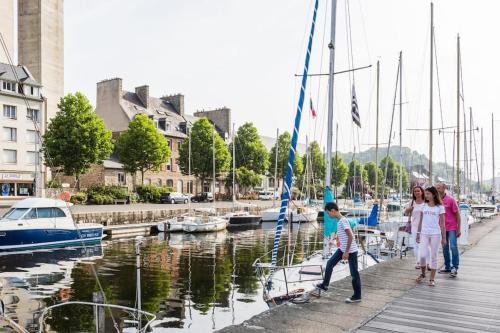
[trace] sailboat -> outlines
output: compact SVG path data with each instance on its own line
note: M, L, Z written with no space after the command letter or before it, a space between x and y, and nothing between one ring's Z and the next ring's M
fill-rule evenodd
M294 162L304 98L308 75L309 63L315 27L319 0L315 0L313 18L310 31L299 98L295 120L291 147L289 153L288 166L283 188L281 207L279 211L279 217L276 227L273 250L272 251L271 262L264 262L265 258L257 258L254 265L260 280L264 286L264 299L270 306L290 299L296 299L303 295L307 295L306 288L312 289L311 282L321 280L326 262L335 247L334 240L331 233L336 231L336 223L328 215L324 216L325 223L324 248L305 258L301 264L293 264L293 257L288 256L288 260L283 259L283 265L277 265L280 260L278 256L282 231L289 204ZM331 38L329 44L330 61L329 72L329 79L327 149L327 164L325 182L325 191L324 198L325 202L333 202L333 194L331 185L333 116L335 41L336 13L337 1L332 0L331 15ZM363 269L378 262L375 258L360 251L359 258L359 268ZM349 272L347 265L337 265L334 269L333 278L338 279L348 276Z
M227 213L224 217L229 220L229 225L236 226L258 225L261 221L261 216L253 214L251 214L247 211L241 210L236 211L236 206L243 206L244 204L237 202L236 197L236 187L235 180L236 161L235 148L236 144L235 137L235 126L233 122L232 135L232 160L233 164L232 171L232 202L233 206L232 208L232 212Z

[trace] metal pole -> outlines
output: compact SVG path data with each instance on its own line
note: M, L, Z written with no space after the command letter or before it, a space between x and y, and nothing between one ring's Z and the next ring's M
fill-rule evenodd
M473 128L472 113L472 109L470 106L469 111L470 109L469 118L469 126L470 130L469 139L469 152L470 150L469 157L469 168L468 166L469 174L469 189L471 193L473 192L472 179L472 167L473 149L472 151L473 145L472 141L473 133Z
M492 200L494 205L495 203L495 198L494 198L496 190L495 171L495 149L494 145L495 141L494 130L494 114L492 113L492 159Z
M216 196L215 191L215 184L216 180L215 179L216 175L215 168L215 126L214 124L212 131L212 146L213 144L212 151L212 155L213 179L213 187L212 185L213 191L213 198L214 208L215 206L215 201L216 203L215 196Z
M461 188L460 183L460 71L461 67L460 50L460 37L461 36L457 35L457 97L457 125L456 140L457 148L456 153L457 151L456 168L456 197L459 201Z
M335 150L335 160L337 160L338 156L338 123L336 123L336 133ZM334 186L335 202L338 203L337 187L336 183Z
M481 128L481 160L480 165L481 163L480 176L480 200L482 196L483 184L483 178L484 160L484 149L483 132L483 128Z
M433 65L434 43L434 13L433 4L431 1L431 25L430 34L431 32L430 41L430 94L429 125L429 130L430 128L429 135L429 179L431 185L433 182L433 172L432 168L433 154Z
M466 117L465 110L463 114L464 122L464 183L464 191L463 191L466 196L467 192L467 180L468 170L467 172L468 165L467 161L468 157L467 151L467 130Z
M191 129L188 123L186 123L187 128L188 132L188 179L189 193L193 195L193 182L191 178ZM188 203L188 210L189 216L191 213L191 198L189 198Z
M325 187L331 186L332 158L332 142L333 120L333 113L334 91L334 73L335 51L336 14L337 0L332 0L331 17L331 31L329 47L329 53L330 57L329 64L329 80L328 103L327 130L327 140L326 163Z
M376 100L376 136L375 157L375 162L376 166L375 173L375 190L374 197L376 203L378 196L378 156L379 134L379 96L380 88L379 90L380 68L380 61L377 61L377 79Z
M141 319L142 315L141 314L142 308L141 297L142 299L141 292L141 280L140 267L141 269L140 246L141 242L140 238L136 238L135 243L136 265L136 284L137 302L138 328L138 332L142 331L141 330L142 322L141 324Z
M235 195L236 197L235 190L236 187L235 182L235 170L236 162L235 164L236 159L235 152L235 143L236 145L235 138L235 123L233 123L232 130L232 147L233 159L232 164L233 168L232 181L232 195L233 211L235 211L235 199L236 201Z
M456 142L455 133L455 129L453 132L453 142L452 159L453 163L452 170L452 178L454 178L455 174L455 148ZM460 186L459 185L454 183L453 179L451 182L451 193L453 193L456 191L456 187ZM459 196L457 196L457 201L459 200ZM459 192L458 190L457 192Z
M274 181L274 187L275 189L273 195L273 208L275 205L276 200L275 196L275 193L278 192L279 188L279 182L277 174L278 159L279 145L279 128L277 128L276 135L275 157L275 162Z
M403 64L402 55L402 51L400 51L400 68L399 73L400 77L399 82L399 125L399 140L400 146L399 150L400 156L400 164L399 187L399 192L400 196L399 200L401 216L401 221L403 216L402 202L403 188L402 182L403 178L402 176L403 172L403 168L402 139L402 89L403 91L402 80Z

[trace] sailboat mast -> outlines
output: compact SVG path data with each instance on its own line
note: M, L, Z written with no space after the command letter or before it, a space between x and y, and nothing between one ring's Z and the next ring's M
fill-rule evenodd
M379 137L379 96L380 88L379 90L380 68L380 61L377 61L377 78L376 99L376 134L375 155L375 162L376 166L375 171L375 187L374 200L377 201L378 197L378 159Z
M235 142L235 123L233 123L232 126L232 157L233 155L232 162L232 167L233 171L232 176L232 198L233 212L235 209L236 194L235 191L236 187L235 182L235 168L236 164L235 147L236 143Z
M494 205L495 203L495 193L496 189L495 174L495 149L494 142L495 144L494 127L494 115L492 112L492 126L492 173L492 200Z
M469 157L468 161L469 165L468 169L469 171L469 189L471 193L473 192L472 173L472 166L473 152L472 148L473 144L472 142L473 132L472 111L472 109L470 106L469 111L470 111L469 116L469 126L470 130L469 139Z
M481 167L480 172L480 186L479 184L480 192L480 200L482 196L483 184L483 178L484 160L484 149L483 132L483 128L481 128L481 158L480 163Z
M279 143L278 145L279 137L279 128L277 128L276 137L275 161L274 180L274 185L273 202L273 207L275 206L276 198L275 199L276 193L277 191L278 193L279 185L278 177L277 175L278 171L277 167L278 165L278 161Z
M191 195L193 191L193 182L191 178L191 128L188 123L187 125L188 135L188 188L189 186L188 191ZM188 212L190 215L191 211L191 198L189 198L188 203ZM202 186L203 188L203 183Z
M399 59L400 65L399 76L399 145L400 145L399 149L400 161L399 189L400 198L399 199L400 207L402 207L403 186L402 184L403 176L402 178L403 170L403 165L402 142L402 93L403 89L402 82L403 62L402 57L402 51L400 51L400 55ZM400 209L402 215L403 211L404 210Z
M334 79L335 47L336 23L336 14L337 0L332 0L331 17L331 26L330 43L328 44L330 57L329 62L329 78L328 85L329 89L328 94L328 104L327 127L327 138L326 161L325 188L331 186L332 160L332 148L333 116L334 88Z
M467 160L468 156L467 151L467 130L466 117L465 110L463 114L464 126L464 194L467 194L467 179L468 171L467 167L468 165Z
M212 130L212 146L213 144L212 151L212 158L213 176L213 187L212 185L213 193L212 191L214 207L215 207L215 181L216 183L215 176L216 175L215 168L215 124Z
M338 156L338 123L336 123L336 131L335 150L335 161L337 160ZM337 196L338 198L337 191L337 185L335 185L334 188L335 202L338 203L338 201Z
M461 88L460 81L461 62L460 51L460 37L461 36L457 35L457 97L456 95L457 101L457 123L456 136L457 148L456 171L456 199L459 200L460 196L460 86Z
M433 154L433 65L434 43L434 6L431 1L431 17L430 40L430 98L429 121L429 179L431 185L433 182L433 172L432 168Z

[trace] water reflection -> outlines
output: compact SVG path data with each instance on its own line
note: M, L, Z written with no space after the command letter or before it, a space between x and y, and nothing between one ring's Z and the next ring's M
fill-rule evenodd
M141 247L141 268L142 310L158 314L154 326L153 332L209 332L233 324L237 324L266 309L267 305L262 300L262 287L255 275L252 265L255 259L266 254L270 257L274 234L274 223L267 223L256 229L224 231L210 234L172 234L146 238ZM97 246L86 249L79 248L0 256L0 279L3 285L1 297L9 300L8 308L21 325L34 332L37 328L40 310L47 306L69 300L92 301L93 293L99 290L93 271L97 273L108 302L134 308L136 286L134 244L133 240L104 242L103 247ZM87 332L95 330L92 308L72 305L54 309L46 321L52 332ZM308 224L292 230L290 238L295 245L295 262L299 261L309 252L319 247L321 231L318 225ZM107 332L112 330L112 323L109 317L105 322ZM120 323L124 314L113 313ZM283 241L287 241L288 235L284 232Z

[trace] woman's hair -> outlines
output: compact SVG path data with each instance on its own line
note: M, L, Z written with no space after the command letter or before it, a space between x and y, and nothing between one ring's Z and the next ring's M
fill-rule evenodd
M417 189L417 188L421 190L422 195L422 199L425 200L425 195L423 187L419 185L417 185L413 187L412 192L412 197L414 202L416 199L416 197L414 193L415 189Z
M438 205L442 205L442 201L439 194L438 195L437 189L433 186L429 186L431 187L427 187L425 190L429 192L433 195L433 198L434 204ZM424 201L428 202L427 200Z

